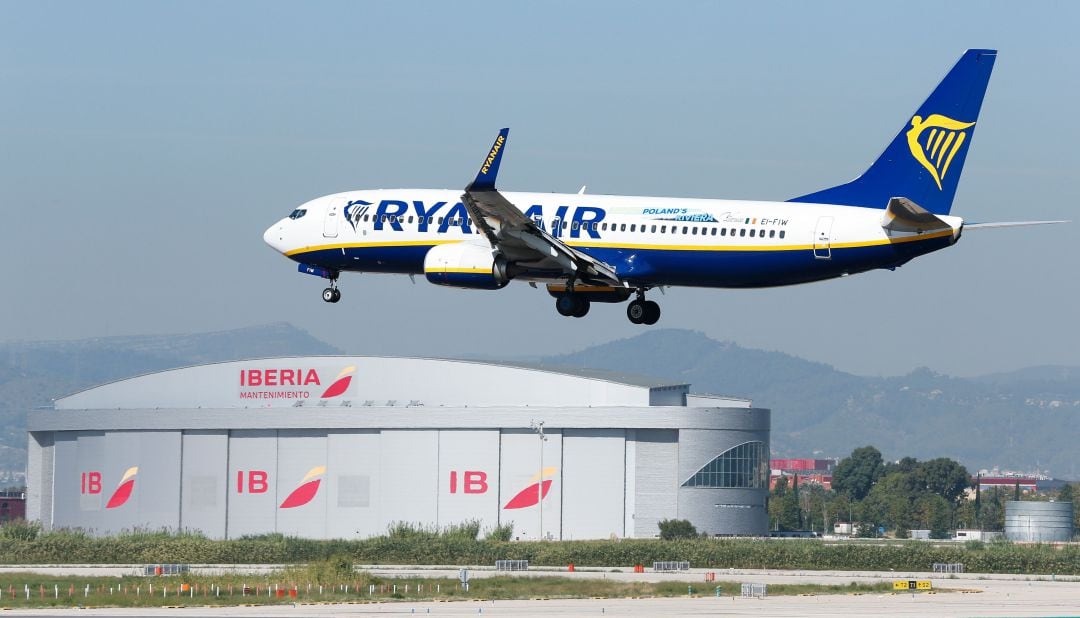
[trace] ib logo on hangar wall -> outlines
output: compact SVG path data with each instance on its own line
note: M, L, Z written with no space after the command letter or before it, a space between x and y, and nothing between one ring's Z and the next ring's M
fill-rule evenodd
M529 481L530 484L513 497L502 509L509 510L527 508L537 505L542 499L546 498L551 488L552 483L557 471L557 467L545 467L542 472L534 475Z

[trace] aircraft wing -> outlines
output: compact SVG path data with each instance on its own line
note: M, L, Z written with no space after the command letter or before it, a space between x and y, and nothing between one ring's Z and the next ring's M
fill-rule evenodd
M609 265L567 245L542 229L495 188L495 181L508 136L509 128L502 128L480 168L475 180L466 187L462 201L476 225L484 233L491 245L502 253L508 261L527 272L548 273L554 271L578 278L588 283L622 286L620 279Z

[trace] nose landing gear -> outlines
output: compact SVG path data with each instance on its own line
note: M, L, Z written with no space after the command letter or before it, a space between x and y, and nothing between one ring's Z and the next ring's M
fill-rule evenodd
M322 293L322 298L325 302L332 303L336 303L340 300L341 296L339 289L337 287L337 276L330 277L330 287L324 289Z

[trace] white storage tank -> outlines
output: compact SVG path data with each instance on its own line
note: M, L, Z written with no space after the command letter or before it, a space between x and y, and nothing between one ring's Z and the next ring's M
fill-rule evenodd
M1006 504L1005 531L1006 538L1012 541L1043 542L1067 542L1073 539L1073 502L1008 501Z

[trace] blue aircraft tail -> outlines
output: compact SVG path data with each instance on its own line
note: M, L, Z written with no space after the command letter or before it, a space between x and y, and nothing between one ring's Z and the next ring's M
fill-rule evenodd
M966 52L904 126L881 155L861 176L850 182L789 200L800 202L858 206L885 209L892 197L906 197L933 214L949 214L966 156L972 140L978 116L996 56L996 50L974 49Z

